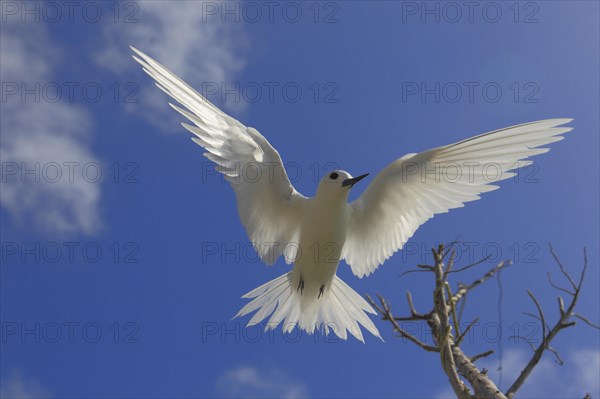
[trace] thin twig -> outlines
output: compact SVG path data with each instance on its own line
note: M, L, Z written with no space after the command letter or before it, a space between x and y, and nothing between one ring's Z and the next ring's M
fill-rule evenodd
M543 339L542 343L544 348L546 348L547 347L546 342L546 335L547 323L546 325L544 314L541 307L539 303L533 294L530 290L527 290L527 293L534 303L538 311L540 322L541 320L542 328L542 339Z
M406 271L400 274L399 277L400 278L406 275L414 273L432 272L432 270L426 270L413 269Z
M475 324L479 321L479 317L476 317L465 329L456 340L456 345L460 345L466 335Z
M465 296L463 296L462 300L460 303L460 307L458 316L459 322L462 322L462 318L463 314L467 301L467 297ZM453 302L455 302L454 299L453 297ZM460 290L460 285L459 288Z
M456 237L456 238L449 243L444 245L444 246L446 249L444 253L443 254L442 259L445 259L448 254L453 248L454 250L455 245L459 242L460 234Z
M379 294L377 294L381 305L379 305L368 295L366 295L367 300L375 307L377 311L381 313L383 320L388 320L392 324L395 331L405 338L427 351L434 352L439 352L438 348L427 344L414 337L414 336L407 332L397 323L396 318L392 315L391 310L389 306L383 297Z
M563 316L565 312L564 307L564 302L562 298L562 297L559 296L557 299L558 302L560 315Z
M558 364L562 366L564 363L564 362L557 351L553 348L552 347L548 347L547 350L551 352L555 355L556 361Z
M562 362L555 349L549 349L550 343L560 331L567 328L575 325L576 321L570 321L570 317L576 317L574 311L578 301L587 268L587 254L584 248L584 265L577 285L575 283L562 264L560 260L550 244L550 249L551 253L562 273L572 286L574 292L571 301L565 310L564 304L560 296L558 299L560 314L559 319L546 335L546 325L542 310L539 304L531 292L528 289L528 293L534 302L538 310L544 331L544 335L542 343L537 348L529 361L516 380L507 391L506 395L509 399L513 398L516 393L539 362L544 352L548 350L553 353Z
M551 274L550 272L547 272L547 277L549 282L552 287L559 291L561 291L566 293L572 296L574 295L574 293L568 290L557 285L552 281Z
M448 282L446 281L445 280L444 285L446 289L448 298L449 299L450 311L453 321L454 327L456 331L455 335L459 336L461 335L460 331L460 327L457 316L454 302L452 300L453 295Z
M542 320L539 316L529 312L522 312L523 314L533 318L541 322L542 322ZM548 324L546 324L546 329L549 330L550 330L550 328Z
M451 272L452 267L453 267L456 255L456 251L454 250L453 250L448 261L443 275L444 279L446 279L448 274Z
M594 323L590 321L590 320L583 316L575 313L573 313L572 316L581 320L588 325L594 328L599 329L600 329L600 325Z
M413 315L417 314L417 312L414 306L412 298L412 295L410 291L407 291L406 293L407 301L411 315Z
M573 289L576 290L577 286L574 281L571 277L566 271L554 250L551 244L548 244L549 246L550 251L553 257L560 269L560 270L565 277L570 283Z
M490 259L491 255L489 255L484 258L480 260L469 265L463 267L459 269L452 271L448 272L451 273L459 273L466 270L476 266L483 263L489 259Z
M425 269L431 271L433 271L433 267L429 265L423 264L417 264L416 266L419 268Z
M471 290L484 283L489 279L493 277L499 270L505 267L512 265L512 261L506 260L508 261L502 261L480 278L475 281L469 285L461 285L459 289L452 299L456 303L461 299Z
M410 291L406 292L407 301L411 315L407 317L394 317L395 320L400 321L423 320L427 320L430 316L430 314L421 314L417 312L414 306L412 298Z
M488 356L494 353L494 351L493 350L489 350L471 357L470 358L471 362L474 362L480 359Z

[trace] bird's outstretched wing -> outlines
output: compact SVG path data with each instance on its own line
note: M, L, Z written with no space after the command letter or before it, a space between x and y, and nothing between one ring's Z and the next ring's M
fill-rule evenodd
M194 124L181 124L196 136L192 140L208 151L204 155L216 164L216 168L225 175L235 191L240 218L252 243L263 261L271 265L280 255L285 254L286 262L291 263L295 258L303 205L306 199L294 189L288 177L279 154L258 131L241 123L220 110L173 73L143 52L131 47L135 54L133 58L142 65L144 71L156 81L157 86L183 106L168 104Z
M480 199L480 194L499 188L490 184L515 176L510 171L530 164L529 157L547 152L549 148L538 148L563 139L560 135L573 129L566 127L557 127L571 121L571 119L552 119L529 123L498 130L467 139L457 143L433 149L417 154L409 154L391 163L378 174L363 194L351 204L352 212L347 238L341 255L351 267L354 274L360 277L368 275L404 245L418 227L436 214L444 213L453 208L463 207L464 203Z

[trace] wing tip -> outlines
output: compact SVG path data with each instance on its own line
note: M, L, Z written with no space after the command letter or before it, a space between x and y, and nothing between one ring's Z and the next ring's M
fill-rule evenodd
M143 58L144 59L149 58L149 56L140 50L135 47L131 45L127 46L136 54Z
M554 118L544 119L524 124L548 124L552 126L550 127L560 126L571 122L574 121L574 118L570 118L565 117L561 118Z
M574 120L574 118L558 118L559 121L562 121L558 124L561 125L573 122Z

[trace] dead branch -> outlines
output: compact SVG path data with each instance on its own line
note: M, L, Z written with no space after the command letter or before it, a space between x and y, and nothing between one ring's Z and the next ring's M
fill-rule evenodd
M431 249L435 260L434 270L436 282L436 288L434 292L434 308L436 317L431 322L435 324L434 329L434 334L440 350L442 367L444 370L454 391L458 398L470 398L470 392L458 375L458 370L453 349L454 343L454 339L452 335L452 328L449 322L449 307L446 301L446 292L447 284L445 277L450 268L449 266L444 272L443 256L444 252L443 245L440 245L437 250ZM456 353L457 357L456 361L460 362L462 352L460 354ZM454 258L453 256L450 259L451 263ZM464 359L469 363L469 359Z
M587 254L584 248L584 265L578 282L576 283L566 270L562 263L550 245L550 251L565 279L569 282L573 290L572 292L553 284L549 273L548 276L551 286L561 292L565 292L571 296L571 301L565 310L563 298L558 297L559 311L560 317L553 327L547 332L547 326L541 306L531 291L528 290L528 294L534 303L537 309L543 333L542 342L536 349L532 357L520 374L517 379L506 392L506 396L510 399L513 398L540 360L543 354L546 350L553 353L560 364L564 363L558 352L553 348L549 346L551 342L556 336L562 330L575 325L577 321L571 320L576 317L592 327L598 328L598 326L591 322L586 318L575 313L574 310L577 304L588 265Z
M408 340L427 351L439 353L441 366L455 394L459 399L476 398L511 399L523 384L537 364L545 351L551 352L559 364L564 363L558 352L549 344L561 330L576 325L575 318L595 328L600 328L583 316L574 312L581 289L587 267L587 256L584 250L584 266L578 283L570 276L551 246L550 251L566 281L571 285L573 292L557 285L548 273L548 279L551 286L560 292L572 296L566 309L563 299L559 296L557 300L560 316L556 324L550 328L540 303L531 291L526 291L537 309L537 314L525 313L541 322L543 337L542 342L537 348L528 341L534 352L531 359L518 377L504 395L487 374L487 370L474 366L474 361L493 354L493 349L473 356L467 356L460 346L466 335L478 321L478 316L461 332L459 326L461 316L468 294L475 288L483 284L513 263L509 261L501 262L478 279L468 285L460 283L454 295L447 280L450 274L459 273L481 263L479 262L453 270L456 253L441 245L436 249L432 249L434 265L417 265L418 269L408 271L432 273L435 279L435 288L433 292L433 308L427 313L418 313L415 307L409 291L406 296L409 312L409 316L394 316L388 302L378 293L378 302L367 296L368 301L382 314L383 320L389 321L399 336ZM421 321L426 322L432 333L433 346L418 339L402 328L400 321ZM463 379L467 381L474 393L473 395ZM458 316L456 308L460 301L461 305ZM444 260L449 254L448 262L444 266Z
M436 249L431 249L435 260L434 265L418 265L422 271L434 273L435 279L435 289L433 293L434 308L429 312L424 314L416 312L410 293L406 293L410 315L403 317L393 317L388 303L382 296L378 295L379 303L375 302L371 297L367 296L368 301L382 314L383 320L389 321L396 332L427 351L440 352L440 363L457 397L461 399L472 399L471 391L462 380L461 376L467 380L473 389L476 398L481 398L507 399L505 397L486 374L477 368L473 363L477 359L490 355L494 351L488 351L472 358L466 355L460 347L460 342L468 331L478 320L473 321L461 335L458 329L458 320L455 307L457 300L456 295L464 296L471 289L493 276L503 265L496 267L493 272L488 272L480 281L464 287L464 291L453 296L446 278L452 270L454 255L450 255L449 264L444 266L444 256L449 254L444 249L442 244ZM412 336L398 325L399 320L425 321L430 327L435 345L429 345Z
M399 333L401 337L405 338L419 346L427 351L434 352L438 352L439 348L432 346L428 345L416 338L412 335L404 330L397 322L397 318L394 317L392 313L389 305L385 299L381 295L377 294L380 302L379 306L370 296L366 296L369 302L375 307L377 311L381 313L383 317L383 319L391 322L393 326L395 331ZM402 319L406 320L421 320L418 318L408 317Z
M502 268L508 267L513 264L510 260L501 262L488 272L480 278L475 281L469 285L459 284L459 289L453 298L454 303L458 303L462 299L473 289L480 285L484 284L488 280L498 273Z

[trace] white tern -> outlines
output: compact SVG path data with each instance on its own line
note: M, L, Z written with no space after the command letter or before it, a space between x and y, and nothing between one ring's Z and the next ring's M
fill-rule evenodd
M352 177L348 172L337 170L327 173L319 184L314 198L307 198L295 190L288 177L279 154L258 131L241 123L223 112L169 70L147 55L132 47L134 58L156 82L157 86L184 107L168 104L194 124L181 124L196 136L191 139L207 151L204 155L216 164L216 169L223 173L235 191L240 219L254 247L264 262L270 264L283 255L287 263L294 263L292 271L262 285L243 296L252 300L239 311L236 317L256 311L247 326L255 325L270 316L265 328L273 329L283 322L283 331L290 332L296 326L310 333L321 327L326 335L331 330L342 339L347 339L347 332L364 342L359 324L374 335L381 338L377 329L365 312L376 314L372 307L336 275L339 260L344 259L355 275L361 278L370 274L403 246L419 226L435 215L462 206L467 202L480 199L480 194L499 188L491 184L514 176L513 170L533 163L526 158L549 151L540 147L564 139L560 135L570 131L570 127L560 127L573 119L552 119L528 123L493 131L452 144L419 153L411 153L392 162L379 173L357 200L347 203L350 189L367 175ZM251 179L241 175L249 164L256 170Z

